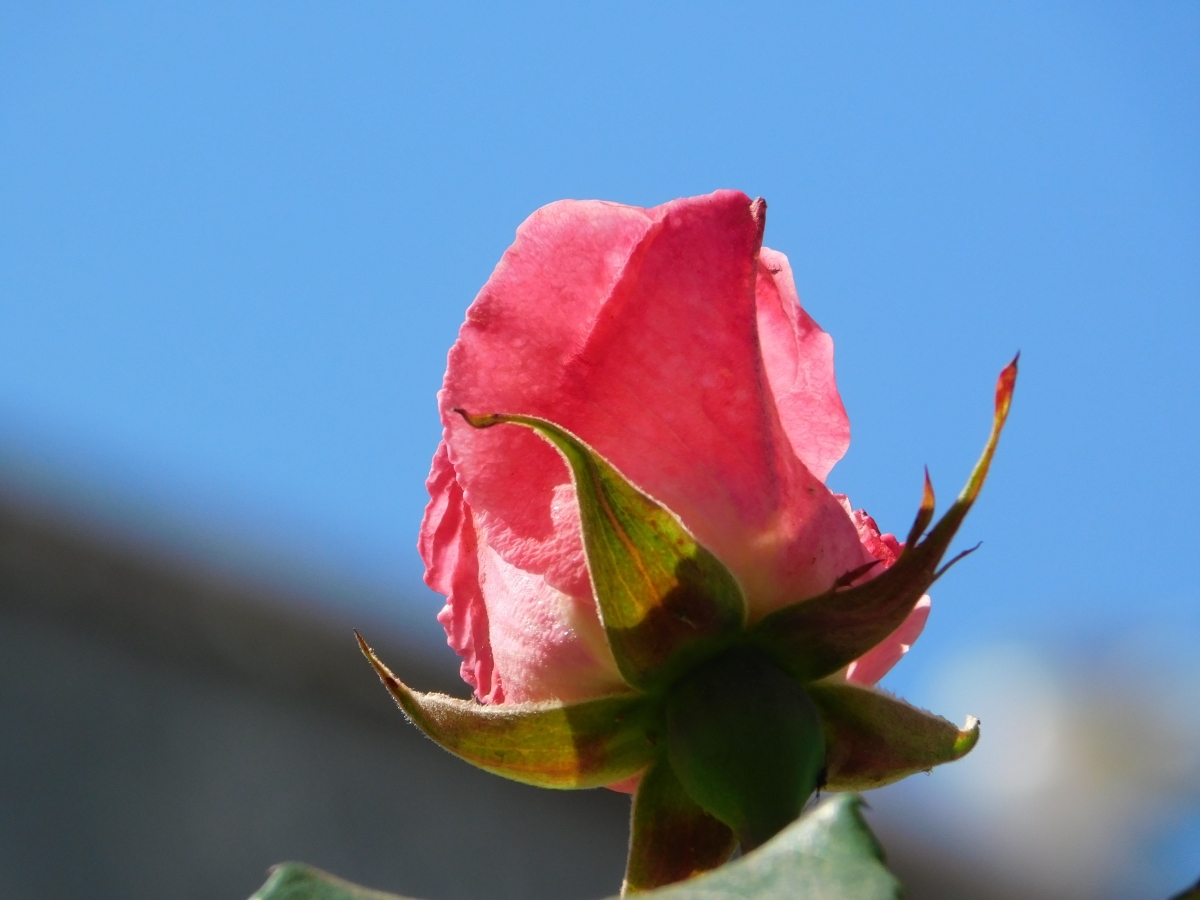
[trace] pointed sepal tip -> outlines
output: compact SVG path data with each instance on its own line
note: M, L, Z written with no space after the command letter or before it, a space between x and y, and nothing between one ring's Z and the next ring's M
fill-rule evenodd
M622 781L644 770L656 759L659 727L657 710L639 694L622 694L569 704L554 702L485 705L440 694L414 691L397 678L372 650L362 636L355 631L359 646L403 712L418 729L445 749L477 767L514 780L541 787L568 789L598 787Z

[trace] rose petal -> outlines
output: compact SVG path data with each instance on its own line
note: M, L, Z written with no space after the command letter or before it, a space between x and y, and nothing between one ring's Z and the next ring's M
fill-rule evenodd
M883 641L847 667L845 676L847 681L863 685L874 685L909 651L924 629L931 607L931 598L925 594L916 604L903 623Z
M848 681L866 685L874 685L906 654L921 633L929 615L932 600L925 594L918 601L903 623L884 640L847 667L845 676ZM863 545L881 564L863 577L862 582L874 577L893 565L905 547L892 533L881 533L874 519L862 509L853 510L845 495L838 495L856 527Z
M582 348L629 254L651 224L646 210L595 201L560 201L536 211L518 228L517 237L470 308L450 357L439 401L452 461L491 546L515 566L544 575L553 586L574 596L591 594L578 528L562 527L570 517L579 520L572 496L561 488L569 483L568 471L555 450L535 434L521 429L501 429L477 434L451 410L459 406L473 413L519 413L540 415L562 425L561 419L545 414L561 405L563 374Z
M878 571L882 571L890 566L899 558L904 546L892 533L881 533L874 519L861 509L852 512L851 517L856 527L860 539L866 551L883 564ZM879 573L873 570L872 575Z
M515 567L485 543L480 552L480 576L491 628L488 637L497 672L502 673L506 702L557 700L568 703L629 690L616 666L590 596L573 597L553 588L540 576Z
M781 422L795 453L813 475L824 481L832 467L845 454L850 438L849 421L836 386L833 357L833 341L801 307L788 260L784 254L762 247L756 292L759 338L765 367L778 408Z
M450 646L463 657L461 675L483 703L518 702L533 699L558 699L566 702L625 690L587 596L581 601L557 591L541 578L508 565L486 543L480 544L469 506L465 503L443 444L438 448L427 484L431 496L418 545L427 568L425 581L449 599L438 618L446 629Z
M864 575L857 583L861 583L875 577L888 568L898 559L905 545L896 538L894 534L881 532L875 520L862 509L854 510L847 495L835 493L835 497L853 523L863 546L868 553L881 564Z
M488 611L480 588L476 533L470 509L465 502L443 442L436 451L426 485L431 498L426 508L417 547L426 566L425 580L429 587L447 596L447 603L437 618L447 632L448 644L462 657L461 676L472 687L481 701L497 703L504 700L503 688L495 672L489 635Z

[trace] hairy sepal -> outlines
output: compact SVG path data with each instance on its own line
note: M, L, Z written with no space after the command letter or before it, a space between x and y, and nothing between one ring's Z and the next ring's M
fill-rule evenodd
M703 810L686 792L666 759L661 759L642 777L633 801L630 847L622 895L638 893L687 879L724 864L731 856L737 844L733 829Z
M984 450L964 488L950 509L923 539L919 539L933 515L933 493L927 474L922 503L903 554L889 569L862 584L848 588L841 581L825 593L782 608L762 619L751 631L750 640L768 652L786 670L800 681L812 681L831 675L872 649L900 626L923 595L945 569L938 567L957 531L982 488L1010 407L1017 371L1016 358L1002 371L997 383L992 430Z
M356 633L360 648L404 713L424 734L450 752L481 769L534 786L563 789L593 788L624 780L646 769L656 759L660 715L646 698L630 693L570 704L554 702L485 705L440 694L414 691L399 680Z
M648 691L665 684L692 663L709 655L740 632L746 622L747 608L740 586L724 564L698 543L674 513L627 481L610 463L580 439L547 420L517 415L474 415L458 410L467 422L478 428L511 423L533 429L559 451L570 469L580 509L583 542L595 598L606 635L621 674L629 685Z
M880 690L831 680L805 685L806 690L819 712L825 737L826 788L835 791L863 790L880 787L921 771L962 758L976 745L979 735L979 721L970 716L962 729L945 719L915 707Z

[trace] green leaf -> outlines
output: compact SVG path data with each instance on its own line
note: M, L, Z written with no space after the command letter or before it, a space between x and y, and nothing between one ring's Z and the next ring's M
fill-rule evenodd
M1171 900L1200 900L1200 879L1192 887L1172 897Z
M531 785L565 789L598 787L623 780L645 770L657 756L661 714L650 700L635 694L625 694L572 704L540 703L485 705L444 695L414 691L402 683L376 656L357 632L360 648L405 714L420 730L445 749L479 768Z
M729 827L703 810L685 791L666 759L655 764L641 779L633 803L629 857L622 892L637 893L677 882L722 865L730 858L737 844L737 839Z
M249 900L407 900L399 896L359 887L320 870L303 864L288 862L274 867L266 883Z
M883 853L862 816L862 800L854 795L838 795L821 803L759 849L727 865L693 879L639 895L646 900L846 900L901 900L903 887L884 865ZM290 863L278 867L261 890L250 900L404 900L393 895L366 890L309 867Z
M843 668L878 644L899 627L928 588L950 565L938 568L947 548L982 488L1009 410L1017 372L1017 359L1002 371L997 383L992 430L984 450L958 500L922 541L917 541L933 514L933 494L927 474L922 504L903 555L890 568L861 585L850 588L838 583L824 594L789 605L763 618L751 631L750 638L798 680L805 682L823 678Z
M457 410L472 425L480 429L506 423L530 427L557 448L569 465L577 495L587 562L602 622L621 674L630 685L645 690L667 683L675 674L742 630L747 616L746 604L736 579L717 558L695 540L675 514L628 482L610 463L574 435L543 419L514 415L473 415Z
M935 766L961 758L976 745L979 735L979 723L972 716L961 730L947 720L912 706L879 690L839 682L819 682L805 685L806 690L819 710L826 739L826 787L834 791L861 790L880 787L919 771L927 771Z

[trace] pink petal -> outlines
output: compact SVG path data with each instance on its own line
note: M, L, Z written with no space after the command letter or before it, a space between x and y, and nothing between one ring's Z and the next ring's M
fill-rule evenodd
M930 596L926 595L920 599L904 622L886 639L847 667L845 678L851 682L866 685L872 685L879 681L909 650L921 633L927 621L931 606Z
M883 565L871 570L862 580L869 580L890 566L899 558L904 546L892 533L881 533L874 519L862 509L854 510L846 495L835 495L855 525L859 538L867 552Z
M542 576L514 567L486 544L480 551L480 579L491 625L489 637L496 668L503 675L506 702L553 700L571 702L628 691L618 671L590 595L576 598L552 588Z
M637 787L641 780L642 774L638 774L622 781L605 786L610 790L621 793L632 794L636 791Z
M561 458L543 440L521 428L495 428L480 436L460 427L453 434L468 477L473 473L472 498L484 513L474 515L469 554L475 561L475 577L452 594L435 549L448 556L469 552L460 546L441 548L441 541L458 542L459 532L437 528L440 484L430 475L431 500L422 529L421 550L428 568L426 582L450 598L439 619L446 628L450 645L463 657L463 675L484 703L530 699L571 699L611 680L615 668L595 611L578 531L578 511ZM462 420L446 411L457 405L488 411L520 410L528 394L551 403L555 380L542 381L534 375L564 367L574 346L582 342L630 249L649 224L645 211L608 203L563 201L538 210L519 228L517 238L468 312L460 339L451 350L446 382L440 398L448 435ZM502 465L506 458L527 462L519 475L491 465L489 457ZM568 607L550 601L555 597L572 599L571 613L556 619L551 613ZM493 576L485 588L479 584L481 554ZM489 629L489 601L504 620ZM520 601L529 600L539 612L521 617ZM438 451L458 488L444 442ZM521 524L520 531L508 527L506 516L490 513L500 509ZM524 571L533 581L521 584L515 573Z
M515 566L545 574L552 585L567 593L588 595L590 591L578 529L556 528L554 511L574 502L566 496L555 506L556 488L569 483L566 467L555 450L530 430L512 427L475 432L451 410L460 406L476 413L538 413L558 407L563 373L585 341L627 257L651 223L647 211L603 202L560 201L538 210L518 228L517 237L470 308L458 340L450 351L446 377L439 400L453 462L491 546Z
M426 566L425 580L429 587L445 595L448 602L437 618L447 632L449 645L462 657L461 677L474 688L478 699L487 702L504 702L504 692L499 678L495 676L489 632L488 612L480 586L476 534L470 508L466 503L448 458L446 443L441 442L435 454L430 473L426 483L431 499L426 509L417 547Z
M923 630L931 605L930 597L926 595L919 600L903 623L888 637L846 668L845 678L856 683L872 685L887 673L911 647ZM905 546L891 533L881 533L874 519L862 509L854 510L845 495L836 495L855 525L864 548L882 564L866 573L857 584L875 577L895 563Z
M832 340L801 307L786 255L764 247L761 251L757 285L758 328L764 364L778 408L781 422L796 455L814 476L824 481L832 467L845 454L850 438L849 421L836 386L834 373Z

